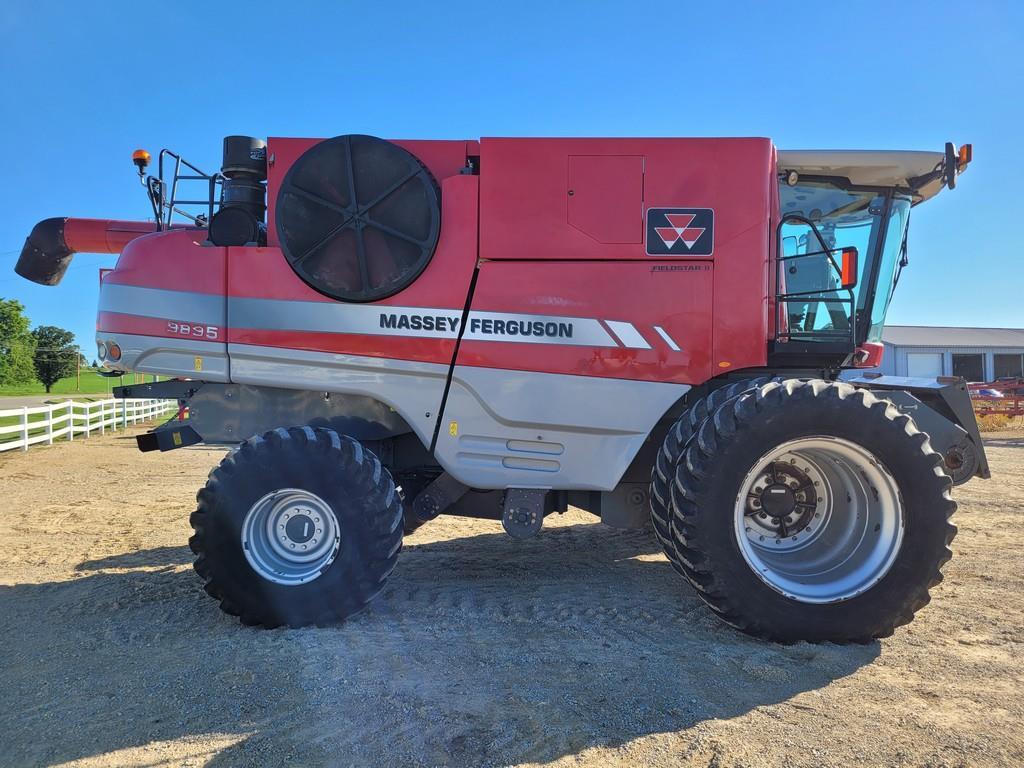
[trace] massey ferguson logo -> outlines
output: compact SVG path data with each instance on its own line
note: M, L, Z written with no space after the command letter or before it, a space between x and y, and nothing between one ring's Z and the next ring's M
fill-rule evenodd
M646 254L654 256L709 256L713 253L714 227L714 213L712 209L704 208L652 208L647 210L646 244Z

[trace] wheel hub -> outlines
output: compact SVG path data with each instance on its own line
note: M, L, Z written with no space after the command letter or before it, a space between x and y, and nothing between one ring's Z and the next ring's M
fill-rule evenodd
M759 541L774 539L778 547L787 539L797 543L801 533L807 531L818 509L819 500L816 486L820 486L821 481L812 476L813 470L811 466L802 466L790 461L778 461L768 464L760 474L747 497L746 520L745 529Z
M333 508L317 495L301 489L280 489L264 496L251 507L243 522L241 537L244 554L252 567L263 579L283 585L296 585L306 583L318 577L334 560L339 550L341 541L339 525Z
M292 542L304 544L312 539L315 535L315 529L314 519L307 514L297 513L287 521L284 527L285 531L285 536Z
M793 491L786 485L773 483L767 487L761 495L763 510L772 517L787 517L793 513L796 507L796 501Z

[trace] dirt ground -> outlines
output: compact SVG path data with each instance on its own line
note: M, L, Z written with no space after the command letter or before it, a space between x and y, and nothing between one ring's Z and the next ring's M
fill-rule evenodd
M338 628L264 631L244 628L206 597L190 567L188 515L197 489L222 453L205 448L141 455L123 434L0 456L0 549L0 764L7 766L329 765L781 766L1018 766L1024 754L1024 432L996 433L987 443L995 479L959 488L955 556L930 606L892 638L867 646L777 646L749 639L720 624L670 568L649 533L611 531L580 511L553 519L536 540L515 542L494 522L443 517L410 536L389 587L367 612Z

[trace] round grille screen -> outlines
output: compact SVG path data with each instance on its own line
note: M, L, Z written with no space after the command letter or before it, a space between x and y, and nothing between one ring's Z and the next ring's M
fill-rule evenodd
M290 168L278 193L275 213L277 233L283 254L299 277L316 290L339 300L358 302L372 301L390 296L408 286L424 270L436 247L440 223L440 190L428 170L408 151L388 141L365 135L345 135L326 140L308 149Z

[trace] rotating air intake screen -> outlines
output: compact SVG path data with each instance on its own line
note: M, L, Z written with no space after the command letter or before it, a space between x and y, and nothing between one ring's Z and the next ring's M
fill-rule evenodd
M395 294L410 284L424 270L436 247L440 224L440 191L431 174L410 152L388 141L365 135L345 135L326 140L308 149L290 168L278 193L275 214L278 237L283 254L299 277L319 292L340 300L355 302L373 301Z

